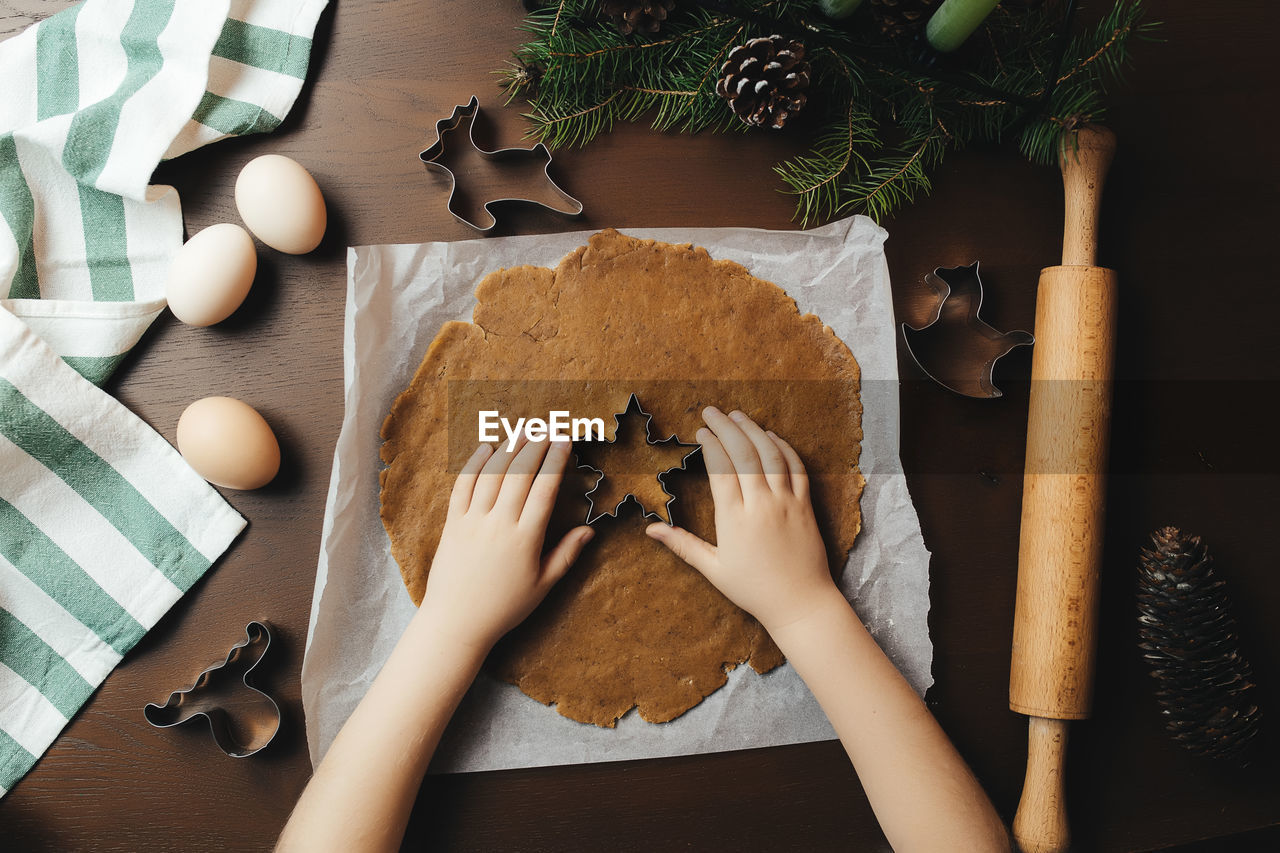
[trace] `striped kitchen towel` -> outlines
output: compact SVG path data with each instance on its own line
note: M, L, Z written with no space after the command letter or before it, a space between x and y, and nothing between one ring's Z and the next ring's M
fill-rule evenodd
M164 307L165 277L183 236L178 194L170 187L148 185L158 163L227 136L273 130L299 95L311 52L311 35L327 0L86 0L0 44L0 298L0 307L23 319L77 370L98 385L107 378Z
M206 570L246 525L244 520L190 468L171 445L109 395L96 388L53 354L47 344L10 314L0 311L0 562L0 796L25 774L116 664Z
M147 185L157 163L226 136L271 130L282 121L301 89L311 50L311 35L325 0L87 0L0 44L0 796L25 774L116 664L227 548L246 523L157 433L99 388L164 307L165 276L182 238L181 210L173 188Z

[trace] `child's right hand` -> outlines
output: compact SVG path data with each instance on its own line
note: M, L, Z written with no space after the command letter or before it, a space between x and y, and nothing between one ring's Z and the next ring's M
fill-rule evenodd
M450 501L447 517L431 567L419 616L453 641L485 654L505 634L526 618L558 580L565 575L595 531L584 525L571 529L549 553L542 555L546 530L570 454L569 442L521 443L512 448L498 450L482 443L456 478Z
M716 546L681 528L654 522L645 531L699 571L729 599L757 618L771 635L834 603L848 607L830 575L826 554L810 502L808 477L800 458L788 444L772 432L767 432L738 410L727 416L712 406L702 412L707 426L696 433L703 450L715 507Z

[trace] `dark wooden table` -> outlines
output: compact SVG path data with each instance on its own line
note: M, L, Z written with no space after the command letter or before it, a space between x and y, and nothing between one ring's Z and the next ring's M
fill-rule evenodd
M269 136L223 142L161 167L155 181L180 188L188 233L220 221L237 221L231 189L240 166L265 151L292 155L311 169L329 198L331 227L318 253L296 258L265 251L250 302L226 324L194 330L164 315L109 389L171 441L179 412L199 396L228 393L256 405L275 427L286 454L281 476L263 491L228 495L252 524L227 555L121 664L33 770L0 804L0 850L256 850L270 847L309 774L298 685L332 453L342 417L342 335L346 245L468 239L475 234L446 214L440 185L416 160L438 119L477 92L486 111L485 142L520 144L519 105L504 108L493 75L520 41L518 0L486 2L334 0L320 21L309 84L284 126ZM1106 192L1101 261L1118 270L1121 284L1118 371L1096 709L1092 720L1072 725L1067 785L1073 830L1080 850L1143 850L1209 839L1195 850L1280 849L1280 777L1274 746L1246 771L1224 769L1187 755L1164 735L1136 647L1132 583L1136 549L1151 528L1173 522L1206 537L1227 580L1273 727L1280 697L1280 569L1272 536L1279 482L1273 412L1280 371L1274 256L1280 217L1280 160L1273 152L1280 77L1271 47L1280 17L1269 0L1214 4L1173 0L1154 5L1167 44L1141 46L1129 82L1110 97L1120 148ZM848 850L886 847L842 750L833 742L695 757L430 778L423 787L408 846L464 850ZM937 681L927 700L1008 820L1012 818L1024 774L1026 721L1006 707L1026 410L1027 355L1005 362L1006 399L989 403L958 398L928 382L902 354L902 455L933 559L931 624ZM587 208L580 222L536 213L516 214L510 231L525 233L605 226L794 226L768 167L804 144L794 134L678 137L626 125L580 151L559 152L554 171ZM1060 257L1061 189L1056 171L1030 166L1011 150L979 149L952 156L936 176L934 193L889 222L888 256L900 315L917 307L921 276L932 267L983 260L988 320L1004 328L1030 328L1038 269ZM224 758L199 729L156 731L140 713L226 651L253 617L272 620L281 635L279 662L269 680L287 713L281 738L258 758ZM62 0L0 1L0 37L69 5Z

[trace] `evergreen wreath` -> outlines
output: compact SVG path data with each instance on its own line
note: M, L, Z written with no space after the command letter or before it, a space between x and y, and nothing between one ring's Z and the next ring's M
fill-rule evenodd
M559 0L529 13L523 27L531 38L515 51L515 61L501 73L510 98L526 98L531 135L553 148L586 144L619 121L637 121L651 115L654 129L684 132L748 130L716 88L729 53L752 39L779 36L802 43L812 70L805 113L794 124L814 136L810 150L774 167L797 203L796 217L805 225L854 212L881 219L930 189L929 175L948 150L973 142L1016 139L1021 151L1034 163L1055 164L1064 135L1081 125L1103 119L1105 85L1118 78L1128 59L1131 39L1148 35L1155 24L1144 23L1141 0L1118 0L1094 27L1083 33L1070 33L1076 0L1004 0L955 55L928 54L921 36L893 36L865 8L846 20L833 20L822 14L818 0L676 0L657 32L623 32L603 13L601 0Z

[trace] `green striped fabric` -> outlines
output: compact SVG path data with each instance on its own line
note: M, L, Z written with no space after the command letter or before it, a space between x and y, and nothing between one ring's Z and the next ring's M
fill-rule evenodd
M245 526L244 520L192 470L160 435L60 359L41 338L13 315L0 310L0 549L0 796L29 769L116 664L220 556Z
M273 131L287 115L302 87L310 59L314 26L327 0L87 0L0 44L0 301L0 308L28 322L68 363L97 385L106 380L164 308L165 279L182 239L181 209L174 190L147 183L159 162L227 137ZM59 303L58 317L50 319L50 303Z
M327 0L87 0L0 44L0 456L0 797L30 769L116 664L224 552L246 523L163 438L100 388L164 308L165 277L183 236L177 192L148 182L158 163L228 136L268 131L279 125L298 96L309 62L312 32Z

